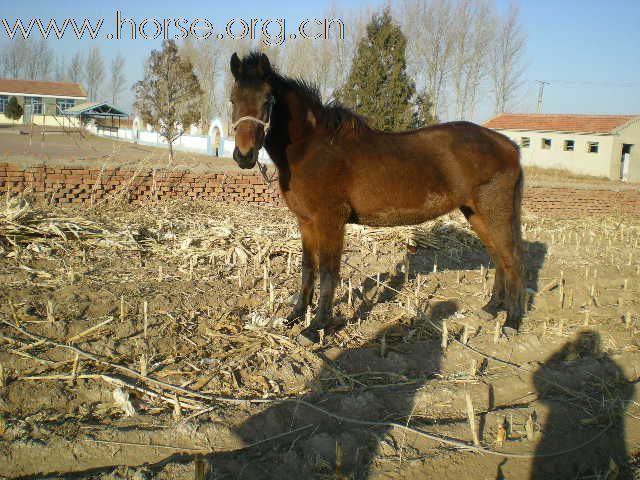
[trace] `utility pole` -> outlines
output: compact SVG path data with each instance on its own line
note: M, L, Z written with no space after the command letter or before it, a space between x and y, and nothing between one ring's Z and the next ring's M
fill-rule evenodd
M543 100L544 86L546 85L550 85L550 83L545 81L537 80L535 81L539 83L539 90L537 106L537 113L541 113L542 109Z

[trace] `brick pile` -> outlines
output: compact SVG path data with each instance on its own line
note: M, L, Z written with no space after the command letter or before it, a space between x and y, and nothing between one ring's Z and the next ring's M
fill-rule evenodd
M90 169L38 166L24 169L14 164L0 163L0 187L3 192L29 192L34 194L37 199L43 199L54 204L81 203L112 199L122 199L129 203L137 203L175 198L205 198L244 203L269 203L279 205L284 205L276 184L267 186L260 175L248 175L237 173L222 173L196 174L184 171L154 170L138 172L124 169Z
M277 184L267 185L259 174L246 174L239 172L198 174L185 171L153 170L139 172L121 169L92 169L39 166L26 168L10 163L0 163L0 188L2 192L30 192L37 198L56 204L85 203L113 199L123 200L129 203L139 203L176 198L198 198L243 203L265 203L283 206L284 202L279 192ZM524 193L524 211L559 217L579 217L585 214L621 214L640 217L640 190L617 191L599 188L590 189L565 187L527 186Z

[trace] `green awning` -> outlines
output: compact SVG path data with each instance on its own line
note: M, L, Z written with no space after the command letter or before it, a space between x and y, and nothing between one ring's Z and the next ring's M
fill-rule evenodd
M102 117L106 118L111 117L128 118L129 114L106 102L89 102L76 105L61 112L61 115L74 116Z

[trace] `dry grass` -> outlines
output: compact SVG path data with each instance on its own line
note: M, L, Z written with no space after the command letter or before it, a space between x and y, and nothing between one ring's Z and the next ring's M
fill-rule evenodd
M607 183L612 185L619 184L628 185L628 182L622 182L618 180L613 180L606 177L593 176L577 174L564 169L552 168L545 168L529 166L524 166L525 177L529 180L541 180L561 182L572 181L570 182L593 183Z
M180 201L151 204L140 207L106 206L68 210L50 206L34 207L20 198L5 199L0 216L0 281L6 280L0 312L14 327L0 329L2 350L12 362L3 362L5 383L24 392L27 411L31 389L44 389L44 384L58 384L71 398L96 387L107 392L106 399L76 410L63 419L83 425L97 420L101 426L119 419L135 426L141 417L171 422L226 422L247 414L247 399L268 401L311 394L336 395L345 400L411 386L433 392L427 407L416 401L406 422L385 422L393 430L404 431L399 464L409 466L416 435L409 424L447 417L451 421L439 427L439 434L487 445L487 439L509 452L530 456L532 445L519 440L526 437L529 411L515 405L510 412L510 433L500 431L497 414L507 415L508 404L499 412L491 412L484 385L531 374L535 362L544 360L539 350L548 351L583 329L584 311L590 312L590 327L605 329L603 350L626 353L636 351L631 340L637 328L636 254L640 225L624 218L562 221L525 217L524 232L530 247L537 241L546 244L545 267L537 284L554 286L531 291L536 300L521 338L540 338L534 357L520 358L518 339L494 338L494 325L470 329L474 308L486 300L488 268L468 261L483 253L483 247L461 216L449 216L420 226L384 229L349 226L347 233L342 285L338 288L336 316L346 322L341 330L326 333L322 344L309 349L299 347L293 339L300 327L284 330L273 321L286 315L298 287L300 242L295 220L285 209ZM454 299L459 307L447 320L447 350L438 373L426 380L398 359L399 368L371 369L369 363L350 372L324 355L331 352L375 353L376 358L401 358L413 347L420 346L421 357L438 350L441 334L421 321L437 322L434 306ZM378 272L389 272L404 280L396 284L387 281L371 294L362 286ZM63 421L59 405L34 413L47 428ZM205 451L199 443L176 446L166 440L150 446L189 453ZM311 436L314 429L306 426L269 437L295 443L298 435ZM525 398L528 406L534 405L529 384L501 398ZM434 258L433 273L416 275L419 258ZM136 447L138 439L102 439L103 445ZM559 400L581 404L569 388L558 391ZM497 429L475 432L477 415ZM461 390L459 411L446 395ZM585 420L599 426L605 422L593 412ZM627 312L630 320L615 325L615 314ZM18 423L9 417L7 429L14 432ZM356 317L367 307L365 322ZM339 462L324 469L339 470L342 454ZM568 300L557 300L561 287ZM609 404L597 408L616 412ZM420 248L420 256L405 255ZM456 271L441 268L448 262Z

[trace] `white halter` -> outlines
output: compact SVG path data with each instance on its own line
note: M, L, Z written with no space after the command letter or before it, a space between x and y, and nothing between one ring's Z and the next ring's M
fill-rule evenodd
M256 117L252 116L243 116L237 119L232 125L232 129L235 131L240 123L244 121L252 121L260 124L263 128L265 136L268 132L270 127L270 119L272 111L273 105L276 101L272 98L269 102L269 105L267 117L267 121L266 122Z
M257 123L263 127L264 134L265 138L270 128L270 119L272 111L273 105L275 103L275 99L271 98L269 102L269 107L266 122L256 117L250 116L243 116L237 119L232 125L232 129L235 131L240 123L244 121L252 121ZM266 184L270 186L274 180L274 175L270 179L267 175L267 166L261 163L257 157L256 162L260 172Z
M256 117L250 116L243 116L238 119L232 124L232 129L235 131L240 123L244 121L253 121L263 126L265 136L268 131L270 127L270 123L269 120L265 122L260 119Z

